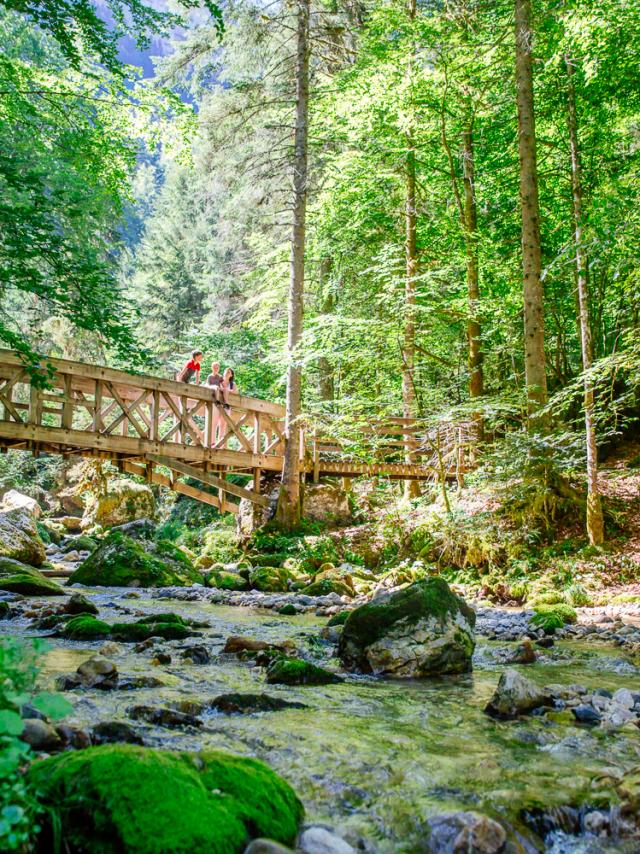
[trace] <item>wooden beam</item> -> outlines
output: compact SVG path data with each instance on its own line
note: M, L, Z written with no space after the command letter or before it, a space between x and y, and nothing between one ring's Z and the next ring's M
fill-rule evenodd
M238 513L238 505L227 501L223 502L222 511L220 507L220 502L217 496L213 494L176 480L172 480L166 476L154 470L150 463L151 473L151 479L152 483L168 488L178 493L215 507L222 512ZM144 477L148 476L146 467L132 462L125 461L123 465L126 472Z
M257 493L229 482L224 479L208 473L189 465L163 455L147 454L147 458L158 464L163 465L186 476L191 477L209 485L223 490L228 493L241 498L245 498L261 506L269 507L269 499Z

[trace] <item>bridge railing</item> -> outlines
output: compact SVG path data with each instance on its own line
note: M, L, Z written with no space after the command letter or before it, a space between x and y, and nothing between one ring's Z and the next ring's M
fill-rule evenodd
M45 451L48 443L77 449L83 447L108 456L121 453L125 457L143 456L148 452L165 454L193 461L208 461L239 470L261 468L280 471L284 449L284 406L234 393L228 393L229 409L217 404L210 388L61 359L45 359L54 369L49 388L39 388L33 384L18 355L11 351L0 350L0 417L3 439L14 445L40 443Z

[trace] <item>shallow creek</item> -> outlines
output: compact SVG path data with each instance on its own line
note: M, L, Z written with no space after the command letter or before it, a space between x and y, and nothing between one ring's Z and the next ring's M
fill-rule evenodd
M482 713L504 666L496 663L492 651L506 646L479 640L473 674L419 682L399 682L352 676L343 684L324 687L265 686L264 670L220 653L226 637L237 633L277 643L291 637L301 652L319 663L330 664L332 646L318 637L327 619L308 615L285 617L266 611L155 599L123 599L123 590L82 590L99 606L101 619L112 621L171 610L185 617L208 621L212 627L190 641L162 642L161 648L173 656L170 666L151 666L152 651L135 653L132 645L121 644L121 653L109 655L122 675L153 675L165 682L164 687L131 691L77 691L66 694L76 709L69 722L86 727L102 720L127 719L127 708L135 704L170 705L192 699L203 701L229 691L262 692L307 704L308 708L249 715L204 714L204 728L175 730L132 721L149 745L177 749L222 748L263 758L292 784L304 802L308 820L327 823L354 844L360 837L379 853L421 851L428 817L450 810L477 809L516 823L520 806L569 804L595 777L614 769L626 769L640 763L640 732L608 733L576 726L567 712L504 722L494 721ZM581 684L594 688L640 690L640 671L626 661L617 647L566 641L542 653L540 661L522 669L539 683ZM50 639L40 679L42 688L53 689L56 675L72 672L103 644ZM555 852L638 851L634 846L575 839L560 835L545 850ZM204 643L213 655L210 665L183 663L179 649L192 643ZM27 621L0 622L0 631L30 635ZM522 851L540 850L524 830Z

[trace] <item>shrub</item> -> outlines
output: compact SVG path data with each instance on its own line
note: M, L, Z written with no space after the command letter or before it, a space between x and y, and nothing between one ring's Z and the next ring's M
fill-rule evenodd
M531 621L534 626L543 628L546 631L552 631L563 627L567 624L575 623L577 619L577 615L573 607L567 604L557 603L559 604L546 605L542 604L535 607L535 613Z

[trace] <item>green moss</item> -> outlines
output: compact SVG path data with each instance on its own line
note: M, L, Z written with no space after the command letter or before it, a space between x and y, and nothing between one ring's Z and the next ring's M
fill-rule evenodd
M107 623L97 619L90 615L80 615L68 621L60 631L61 636L71 640L95 640L102 639L110 634L111 628Z
M338 683L344 681L341 677L302 659L290 658L281 656L272 661L267 670L266 677L267 683L272 684L303 685L321 685Z
M289 588L289 582L293 580L292 574L287 570L283 568L279 568L260 566L251 570L249 576L249 582L252 588L265 592L286 592Z
M97 545L97 541L88 536L83 534L76 537L68 539L63 545L61 551L65 553L75 550L93 552Z
M214 570L208 577L208 586L224 590L231 590L244 591L249 588L249 582L239 574L223 570L217 571Z
M137 622L135 623L116 623L111 626L111 636L116 640L127 642L139 642L152 637L160 637L166 640L180 640L195 634L189 627L173 622L164 623L160 622L145 623Z
M353 589L343 582L338 579L330 578L325 578L318 581L315 581L302 589L301 593L312 596L323 596L335 593L341 596L345 595L353 597L354 593Z
M10 575L4 575L0 576L0 590L31 596L58 596L66 594L64 589L54 581L38 573L34 569L34 572L20 571Z
M202 582L202 577L181 550L167 541L154 542L148 541L143 542L136 540L120 531L114 530L105 538L97 549L87 558L70 578L70 583L79 583L87 585L160 587L165 586L183 586Z
M125 851L147 854L190 854L201 851L210 854L240 854L251 837L263 836L288 845L293 841L303 814L303 808L292 789L265 765L257 761L215 751L198 754L181 754L129 745L106 745L63 754L33 764L29 772L29 783L40 794L40 800L51 825L60 827L63 849L110 854ZM40 850L47 850L48 840L41 835Z
M37 522L36 525L39 536L42 541L46 546L52 542L50 533L46 526L40 522Z
M329 626L339 626L344 625L349 616L351 612L350 610L344 610L333 615L329 620L327 624Z
M359 607L350 612L344 624L344 631L340 642L341 646L350 642L361 648L372 644L386 633L390 626L400 620L418 621L427 617L435 617L443 621L449 616L454 616L460 611L472 627L475 625L475 612L459 597L452 592L444 579L437 577L432 577L415 582L408 587L395 593L385 602L378 604L374 602Z
M285 604L285 605L278 609L278 614L285 616L293 616L297 614L297 611L294 605L290 603Z
M271 554L254 554L248 556L250 561L253 566L261 566L277 568L282 566L287 560L289 556L286 552L278 552Z
M569 605L561 603L550 605L541 604L535 607L535 613L531 621L533 625L542 628L546 631L552 631L562 627L567 624L575 623L577 619L576 611Z
M165 613L154 614L146 616L136 621L137 624L144 625L157 623L174 624L182 626L187 626L188 622L179 615L171 612L163 612Z

